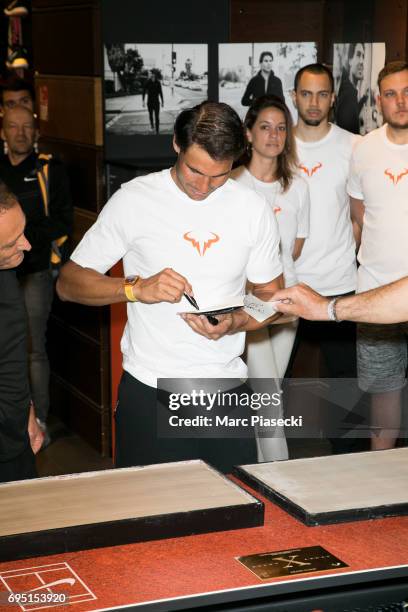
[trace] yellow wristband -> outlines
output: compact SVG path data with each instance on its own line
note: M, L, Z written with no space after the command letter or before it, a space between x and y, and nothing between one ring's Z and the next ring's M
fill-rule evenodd
M129 277L125 278L124 287L125 294L129 302L136 302L139 300L134 296L133 289L133 288L140 279L140 276L131 276L133 277Z

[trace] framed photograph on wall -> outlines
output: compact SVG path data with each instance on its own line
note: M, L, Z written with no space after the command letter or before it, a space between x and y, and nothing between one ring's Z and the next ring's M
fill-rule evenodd
M335 122L341 127L356 134L365 134L382 125L382 117L376 105L376 98L378 94L377 78L380 71L385 65L385 43L343 43L333 45L333 73L335 80L336 101L335 106Z
M303 66L316 62L317 54L317 45L313 42L291 43L228 43L219 45L219 101L229 103L243 119L252 102L258 97L265 94L272 94L283 98L291 111L295 122L297 118L297 114L291 98L295 73Z
M107 43L104 47L105 130L108 135L127 136L137 135L152 136L160 134L172 134L175 117L185 108L193 106L208 98L208 49L206 44L169 44Z

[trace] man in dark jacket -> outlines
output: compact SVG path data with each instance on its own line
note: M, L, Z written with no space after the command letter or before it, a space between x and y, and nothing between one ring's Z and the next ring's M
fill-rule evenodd
M45 182L48 203L44 202L44 196L39 183L39 172L44 163L33 149L38 136L34 117L31 111L21 106L17 106L5 112L3 122L2 137L7 147L7 153L0 160L0 177L18 198L27 221L26 235L33 248L18 268L18 275L21 281L27 308L29 332L29 357L31 392L38 417L44 427L49 407L49 365L46 350L46 328L53 296L53 282L50 260L53 242L62 237L70 234L72 227L72 208L67 178L63 165L52 160L48 164L48 178Z
M352 43L349 47L349 52L348 56L349 62L349 71L343 70L335 108L335 118L338 126L355 134L360 134L360 118L361 112L368 99L368 92L359 97L359 88L364 76L364 45L361 43Z
M259 61L260 66L260 70L249 82L242 98L241 103L244 106L249 106L258 98L266 94L271 95L275 95L284 101L284 95L281 80L275 76L272 69L273 61L273 54L267 50L261 53Z
M30 408L30 394L28 374L26 323L25 306L20 286L16 277L15 269L23 260L25 251L29 251L31 247L24 233L25 217L15 197L7 188L0 180L0 356L0 482L36 477L34 454L41 447L43 436L37 424L33 408Z

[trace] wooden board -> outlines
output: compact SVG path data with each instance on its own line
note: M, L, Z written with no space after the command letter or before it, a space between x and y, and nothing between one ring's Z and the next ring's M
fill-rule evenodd
M263 525L263 504L202 461L198 460L54 477L0 484L0 561L45 554L50 554L169 537Z
M56 2L33 0L32 5L32 45L35 50L35 67L37 71L43 74L98 76L102 74L101 31L100 16L100 2L85 0L63 0Z
M235 470L240 479L249 484L308 525L313 525L408 514L408 447L383 451L347 454L241 466Z
M45 92L48 99L48 115L46 120L42 117L41 104L39 104L39 128L41 136L48 138L66 140L78 144L102 146L103 142L102 89L102 81L100 77L45 75L35 75L36 99L41 101L40 88Z
M103 149L99 147L74 143L66 140L59 140L41 137L39 144L40 152L50 153L64 163L68 173L74 206L78 209L84 209L93 213L99 212L102 208L106 201L104 181L104 172Z

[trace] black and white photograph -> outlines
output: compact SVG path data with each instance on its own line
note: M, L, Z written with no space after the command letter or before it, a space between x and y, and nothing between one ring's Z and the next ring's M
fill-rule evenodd
M105 128L108 134L121 136L138 134L143 135L172 134L174 121L181 110L196 105L208 98L208 46L204 44L159 44L113 43L104 45Z
M335 120L338 126L353 133L363 135L382 125L382 117L377 107L376 100L378 92L377 82L378 74L385 64L385 43L346 43L333 45L333 72L335 80L336 103L335 108Z
M299 68L308 64L316 62L317 54L317 47L315 42L288 43L235 43L219 45L219 100L232 106L243 119L251 103L262 95L267 94L275 95L283 99L289 108L296 122L297 114L291 98L291 92L293 88L294 77Z

